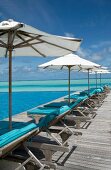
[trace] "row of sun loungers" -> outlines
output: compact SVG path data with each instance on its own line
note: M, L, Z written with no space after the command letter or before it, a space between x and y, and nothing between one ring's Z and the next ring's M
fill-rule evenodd
M96 89L92 88L88 91L88 90L83 91L78 94L73 94L69 97L71 97L71 101L69 104L66 96L63 101L58 102L54 102L27 111L27 115L32 117L33 118L34 116L35 123L31 123L23 127L18 127L8 132L6 132L0 136L0 158L2 159L6 159L7 155L13 157L17 157L17 159L21 158L21 156L25 160L20 162L23 162L15 169L18 170L22 167L23 167L30 162L37 166L41 169L44 169L46 166L49 167L56 169L56 164L52 162L52 156L54 152L58 151L65 152L69 152L68 141L72 134L73 135L81 135L83 134L79 131L75 129L79 128L81 128L81 122L90 123L93 119L96 114L95 111L102 103L104 99L109 91L109 90L109 87L101 88ZM45 156L45 160L44 162L39 160L36 155L32 152L30 148L33 148L42 150L42 151ZM25 150L28 156L26 160L25 158L27 157L18 154L14 154L18 147L20 151L20 146L22 146L22 150ZM41 134L45 132L49 135L45 137L44 138ZM70 127L72 122L73 124L74 130ZM67 123L70 122L69 124ZM54 134L56 133L57 135Z

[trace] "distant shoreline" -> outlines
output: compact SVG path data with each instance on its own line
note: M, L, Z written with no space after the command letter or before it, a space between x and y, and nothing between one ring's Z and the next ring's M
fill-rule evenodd
M67 81L69 79L47 79L45 80L13 80L13 82L17 82L20 81L18 82L23 81L63 81L63 80ZM79 79L75 78L77 79L71 79L71 81L82 80L87 80L87 78L83 78ZM111 78L101 78L103 79L111 79ZM1 81L0 79L0 82L9 82L7 81ZM90 78L90 80L95 79L97 78ZM99 80L100 78L98 77L97 79Z
M67 91L68 89L68 81L69 80L65 79L60 80L62 79L57 79L55 80L27 80L13 81L12 84L12 91L15 92L26 92L31 91L29 92L38 91ZM87 89L88 85L88 80L86 79L78 79L74 80L71 80L71 84L70 87L72 91L76 90L77 91L83 89ZM1 82L0 83L0 92L8 92L8 82L3 81ZM111 86L111 79L109 79L105 78L107 79L102 79L101 84L102 86L107 84L107 85ZM96 87L96 83L96 79L90 79L90 87ZM98 79L98 84L97 86L100 87L100 79Z

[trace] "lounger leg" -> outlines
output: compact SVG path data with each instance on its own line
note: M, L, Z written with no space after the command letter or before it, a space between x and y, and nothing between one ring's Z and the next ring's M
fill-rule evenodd
M85 112L89 112L87 113L91 114L91 112L86 106L85 108L83 108L82 112L84 113Z
M85 116L83 117L87 116L79 109L75 109L82 115L80 116Z
M19 170L25 165L27 165L25 164L32 160L32 157L29 157L28 159L18 166L15 170Z
M63 145L68 146L68 142L67 142L69 138L73 133L73 132L62 120L60 121L65 128L58 134L61 136ZM65 132L67 129L69 132L70 133Z
M67 128L65 126L65 129L64 129L57 134L57 137L59 135L61 137L62 141L61 143L55 135L54 135L47 129L48 134L61 146L68 146L67 142L69 137L69 134L68 134L63 131ZM70 135L71 137L71 134Z
M66 128L73 134L73 132L61 119L61 122L64 126Z
M80 126L81 121L79 119L75 121L76 123L76 128L78 129L82 128Z
M81 122L79 118L76 120L75 121L77 130L78 129L82 128L81 127L80 124ZM76 111L78 111L81 115L82 116L85 118L86 117L84 113L82 113L84 112L79 109L76 109Z
M48 129L46 130L49 135L61 146L62 146L62 143L58 140L56 136L54 136Z
M61 120L60 122L61 122L64 127L64 129L59 132L58 135L60 135L62 139L62 143L64 146L68 146L68 140L70 136L74 134L77 135L82 135L82 133L80 132L75 132L70 128ZM80 123L79 124L80 126Z
M33 140L31 143L27 142L27 144L26 142L27 146L31 146L36 149L37 148L39 148L43 153L45 157L45 160L41 160L41 162L45 163L47 165L52 169L56 169L57 168L57 164L53 162L52 161L52 155L56 152L58 151L63 152L69 152L69 148L63 146L57 145L54 144L54 146L51 142L51 144L43 143L40 142L40 143L36 141L33 142Z
M40 170L43 170L45 166L45 165L40 162L28 148L24 145L23 145L25 149L25 150L28 154L30 157L20 165L14 170L20 170L25 164L26 166L26 162L27 163L32 160L33 160L34 163L40 167Z
M40 169L40 170L45 169L43 168L47 165L42 164L35 156L24 144L24 147L27 153L31 156L32 160L37 164L35 165L39 165Z
M50 167L54 169L58 168L57 167L57 164L56 163L52 163L52 156L54 152L48 149L49 150L42 150L45 157L45 164L46 164Z

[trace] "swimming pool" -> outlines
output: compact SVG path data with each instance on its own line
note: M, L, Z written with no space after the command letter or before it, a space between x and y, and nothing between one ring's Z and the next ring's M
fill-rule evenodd
M45 103L63 96L68 94L68 81L66 80L49 80L45 81L14 81L13 84L13 94L12 99L13 106L12 111L13 109L13 115L24 111L39 105ZM8 117L8 82L0 82L0 120L4 118ZM71 80L71 88L72 92L76 91L80 91L84 89L87 89L87 79L82 79L80 80ZM110 79L103 79L102 81L102 85L106 84L110 85ZM90 87L95 87L95 79L91 79L90 82ZM98 87L100 86L98 80Z
M57 91L53 92L43 91L45 92L13 92L12 98L13 100L12 99L13 110L12 108L13 112L13 115L24 111L39 105L42 104L43 104L52 100L56 99L65 95L67 95L67 94L66 90L64 93L64 91L60 92ZM8 117L8 94L7 92L4 92L0 93L0 120L2 120L4 118Z

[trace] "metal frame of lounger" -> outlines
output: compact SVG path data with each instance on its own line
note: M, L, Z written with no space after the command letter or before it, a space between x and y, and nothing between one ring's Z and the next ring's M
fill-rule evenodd
M77 105L77 106L72 109L74 111L78 111L81 115L82 116L71 117L70 115L69 119L73 119L76 123L76 128L80 128L80 124L82 121L86 122L91 123L92 117L93 119L96 115L96 113L94 112L92 112L95 106L96 108L97 106L97 105L94 101L96 98L98 101L98 102L102 101L104 98L103 98L100 100L98 97L99 93L97 94L95 94L90 97L89 98L84 100ZM81 107L79 108L80 105L84 103L86 103L86 105L91 109L87 109L87 107L82 107L82 110ZM91 117L86 116L85 113L86 111L90 112L88 113L92 115ZM92 106L90 102L90 100L93 104Z
M70 115L66 116L66 119L73 121L72 120L76 123L76 128L79 129L80 129L80 126L81 122L85 122L86 124L86 122L91 123L92 117L90 117L87 115L88 116L85 115L86 107L82 107L84 109L81 109L81 106L84 102L86 99L84 100L79 103L74 107L73 107ZM75 117L74 112L75 111L76 111L80 113L80 116L78 116L76 115ZM89 113L90 113L90 112L88 109Z
M46 129L42 128L41 131L46 131L57 143L61 146L66 146L70 136L73 134L77 134L75 135L79 134L81 135L82 133L75 131L77 132L75 132L68 127L70 126L68 126L64 123L63 118L67 115L69 115L72 110L73 109L67 110L63 113L62 113L55 117L55 119L49 124L48 128L44 128ZM54 125L58 122L62 122L60 123L64 126L62 127L56 128ZM62 143L58 138L58 136L60 136L62 140ZM57 135L51 134L53 133L57 133ZM52 128L49 129L49 127L50 127ZM33 115L32 117L34 118ZM36 116L38 116L37 114Z
M48 126L48 127L42 128L41 127L41 131L46 131L57 143L61 146L65 146L66 145L69 138L66 137L65 139L63 134L63 136L61 136L62 140L62 142L60 142L60 141L57 137L59 134L60 136L63 132L64 134L67 129L71 134L75 134L74 133L67 125L64 125L66 124L62 121L63 119L66 115L70 114L70 111L72 110L68 110L64 112L65 113L60 114L56 117L55 118L55 119L50 122ZM60 129L60 131L57 136L56 136L51 133L52 130L54 134L54 130L49 129L49 127L53 126L60 121L64 126L64 128ZM55 134L57 130L55 128Z
M52 138L58 143L58 145L54 145L42 143L42 145L38 142L34 142L36 141L33 142L33 138L32 138L31 142L27 142L27 146L31 146L37 148L38 148L42 150L45 156L45 163L51 167L55 169L56 167L56 166L53 162L53 165L51 161L52 159L52 153L53 155L54 151L57 151L68 152L69 150L67 143L67 142L69 138L69 136L67 136L65 132L66 132L67 129L71 134L70 136L75 133L66 125L62 121L62 118L66 115L70 113L70 110L67 110L63 113L62 113L55 117L55 119L54 119L50 122L49 123L46 127L40 128L38 133L36 134L40 134L39 133L44 131ZM64 126L64 128L62 128L62 131L61 129L57 135L52 134L54 133L54 129L52 133L52 129L49 128L51 127L57 123L59 121L61 121L61 122ZM62 140L62 142L58 139L58 135L61 136ZM61 134L65 133L65 138L64 135ZM41 147L39 148L39 146L41 146ZM57 132L56 129L55 131ZM78 133L80 132L75 132Z
M83 113L87 110L85 106L84 110L81 111L81 109L78 109L79 113L80 111L81 116L87 117L86 118L86 120L88 120L87 116ZM51 104L47 105L44 105L51 108L55 108L53 107L57 108L57 105L53 104L55 105L49 105ZM86 99L83 101L83 99L80 103L79 102L77 106L72 109L71 108L71 112L74 108L76 108L82 104ZM75 103L73 102L72 101L73 104L72 105ZM89 113L91 112L89 111L88 109ZM59 106L58 107L59 109ZM85 119L84 118L84 120L85 120Z
M45 163L47 165L51 168L55 169L57 168L57 164L53 162L52 164L52 157L54 153L58 151L61 152L66 153L64 152L69 152L69 147L65 146L61 146L60 144L55 144L55 142L53 143L52 141L51 143L49 142L47 143L46 141L42 141L42 143L39 139L39 141L37 140L36 142L35 137L33 142L33 138L31 142L27 142L27 143L26 145L35 149L36 148L40 149L40 151L41 149L45 157L45 161L40 160L42 161L41 162Z
M70 112L73 110L69 110L65 112L63 113L65 114L61 114L54 119L50 124L49 127L52 127L49 129L50 128L45 129L45 131L61 146L68 146L68 141L72 134L73 135L82 135L82 134L81 132L72 130L69 126L67 126L63 120L63 119L66 115L70 115ZM64 126L63 127L57 126L53 126L55 125L57 125L55 124L59 122L62 122L60 123ZM58 136L60 136L62 140L62 141L61 143L59 139L58 141ZM53 133L57 133L57 135L51 134Z
M82 117L83 115L83 119L82 120L80 116L78 116L78 121L76 116L76 118L74 117L72 118L76 120L76 123L79 128L78 122L80 122L84 120L85 122L89 122L90 123L92 118L94 118L96 114L95 112L92 113L93 108L97 105L96 104L92 98L91 100L92 96L97 96L94 94L93 95L87 99L82 100L79 104L78 102L78 105L76 107L72 108L70 113L74 111L76 108L77 112L78 110L81 115ZM77 107L81 106L81 104L85 103L85 101L87 105L90 109L88 110L86 108L86 107L82 110ZM86 116L85 113L86 109L88 112L89 110L89 113L93 116L90 117ZM92 102L94 107L92 107L91 103L87 103L90 101ZM65 125L70 129L66 124ZM91 112L90 110L91 109Z
M96 94L91 97L93 99L97 99L98 101L98 107L101 106L102 102L103 104L103 101L107 95L107 93L105 91L103 87L99 87L101 88L94 89L96 90ZM98 91L99 89L99 93Z
M34 163L40 167L40 169L44 169L44 168L46 165L51 167L55 169L56 168L56 164L55 164L50 161L52 156L51 155L51 154L49 158L49 154L48 155L47 157L47 153L49 153L55 150L56 151L68 152L69 150L70 149L63 145L60 145L60 143L57 139L57 138L50 134L49 130L46 132L49 132L50 136L53 136L53 140L54 138L55 140L59 145L59 146L54 145L50 145L42 144L41 150L42 150L45 156L46 161L44 162L43 163L46 163L42 165L42 161L39 161L35 156L28 148L27 146L32 146L32 147L36 145L36 149L38 143L32 142L32 140L28 142L25 141L28 139L29 139L34 136L39 134L44 129L46 129L53 124L54 124L55 120L53 120L46 126L48 126L47 128L45 127L40 128L36 130L34 130L21 137L20 138L15 140L4 147L2 147L2 155L6 156L9 152L14 150L22 144L23 144L24 148L24 149L30 157L26 160L20 165L15 169L18 170L22 167L27 163L30 161L34 162ZM14 156L16 159L16 155L11 155ZM17 157L18 158L19 158L18 154ZM58 119L57 117L56 121ZM54 149L51 148L54 147ZM47 149L46 147L47 145Z
M110 88L107 86L102 87L104 88L104 91L106 94L110 92Z
M102 105L103 101L106 96L104 93L99 93L92 95L89 99L88 101L87 99L86 105L91 108L93 109L94 108L98 108Z
M92 119L93 118L97 115L96 114L93 110L93 108L89 102L88 104L88 102L92 96L88 98L86 98L84 99L77 104L77 105L72 108L72 113L71 111L72 115L71 114L66 117L68 120L72 120L75 121L76 125L76 128L79 129L80 127L80 123L82 122L89 123L87 124L91 123ZM75 111L79 112L81 116L74 116L73 113ZM85 102L88 107L83 107L85 106L81 107L82 103L83 105ZM92 115L90 116L89 118L88 113ZM86 116L86 112L87 110L87 114ZM93 99L92 102L94 103ZM76 103L76 100L75 101Z
M97 107L97 108L101 106L103 99L106 97L103 97L104 95L101 95L104 94L104 92L99 92L98 94L97 91L94 92L94 93L93 93L89 96L89 98L85 101L85 103L89 108L93 109L93 108ZM86 93L88 95L87 92ZM96 90L96 89L95 89Z
M93 98L95 95L94 93L92 96L90 96L84 100L84 103L86 104L87 107L84 107L84 110L83 109L81 110L82 111L82 113L85 113L85 111L89 112L90 114L90 115L94 107L96 107L98 104L99 101L96 102L96 101L95 102ZM87 92L84 93L84 96L79 94L78 96L77 99L76 98L75 99L73 97L70 98L73 100L74 99L76 103L76 100L78 100L79 97L81 98L81 97L88 96ZM98 100L97 96L96 96L96 99ZM65 98L65 99L68 99L68 98ZM88 108L90 108L89 110ZM84 114L83 116L85 116ZM86 95L85 94L86 93ZM79 95L80 95L80 96Z
M47 165L42 164L34 155L28 148L29 147L25 146L25 144L26 140L27 140L32 137L32 136L37 134L38 132L38 128L33 130L32 130L26 134L22 136L17 139L16 139L8 144L0 148L0 157L3 158L11 152L12 154L12 150L13 151L21 145L23 145L25 150L29 156L29 158L22 163L22 164L18 166L15 170L18 170L22 167L27 163L30 161L34 162L37 166L39 166L41 170L45 168L44 167Z
M81 116L84 116L84 118L83 118L85 122L87 121L88 122L89 121L89 118L83 113L85 111L86 108L82 111L80 109L77 110L80 112ZM70 133L74 134L74 131L72 132L72 130L69 128L69 126L66 125L65 123L63 123L63 121L60 122L62 123L65 129L68 129ZM71 113L73 111L73 109L77 109L78 106L80 106L86 99L81 101L80 103L78 103L76 107L74 107L73 109L71 109ZM46 105L47 107L49 107L49 108L54 108L54 106L51 105L51 106L49 105L48 106ZM76 124L78 124L78 122L76 118L76 121L74 121ZM73 121L75 119L75 117L73 117ZM80 119L82 120L81 117L78 117ZM55 108L57 109L57 104ZM77 134L77 132L75 132L75 134ZM70 113L67 114L68 116ZM60 107L58 107L59 109ZM81 133L78 133L81 134ZM86 121L85 120L86 119ZM66 143L68 143L66 142ZM77 117L76 117L77 118ZM91 122L91 121L90 121ZM54 131L54 130L53 130ZM60 132L61 133L61 132ZM58 133L59 134L59 133Z
M93 111L93 114L90 113L92 113L92 109L91 111L89 110L85 107L83 107L85 108L81 110L81 109L77 107L82 105L80 104L83 104L86 100L90 100L89 99L85 99L83 100L79 103L73 108L71 110L72 113L74 109L75 111L75 109L80 113L81 117L79 116L78 115L78 120L77 119L77 115L75 118L73 115L72 119L77 121L73 121L77 124L76 128L78 126L79 128L78 123L79 121L80 123L80 119L81 121L84 120L84 122L91 122L91 118L92 118L96 115ZM93 117L89 117L85 115L85 111L87 110L92 116ZM48 104L50 105L45 105L48 107L52 107L52 108L55 106ZM83 120L82 118L81 120L82 116L84 117ZM90 108L92 108L91 105ZM71 113L70 116L71 118ZM76 101L75 100L75 102L76 102ZM56 107L57 109L57 106ZM69 128L69 127L68 126L68 128Z

